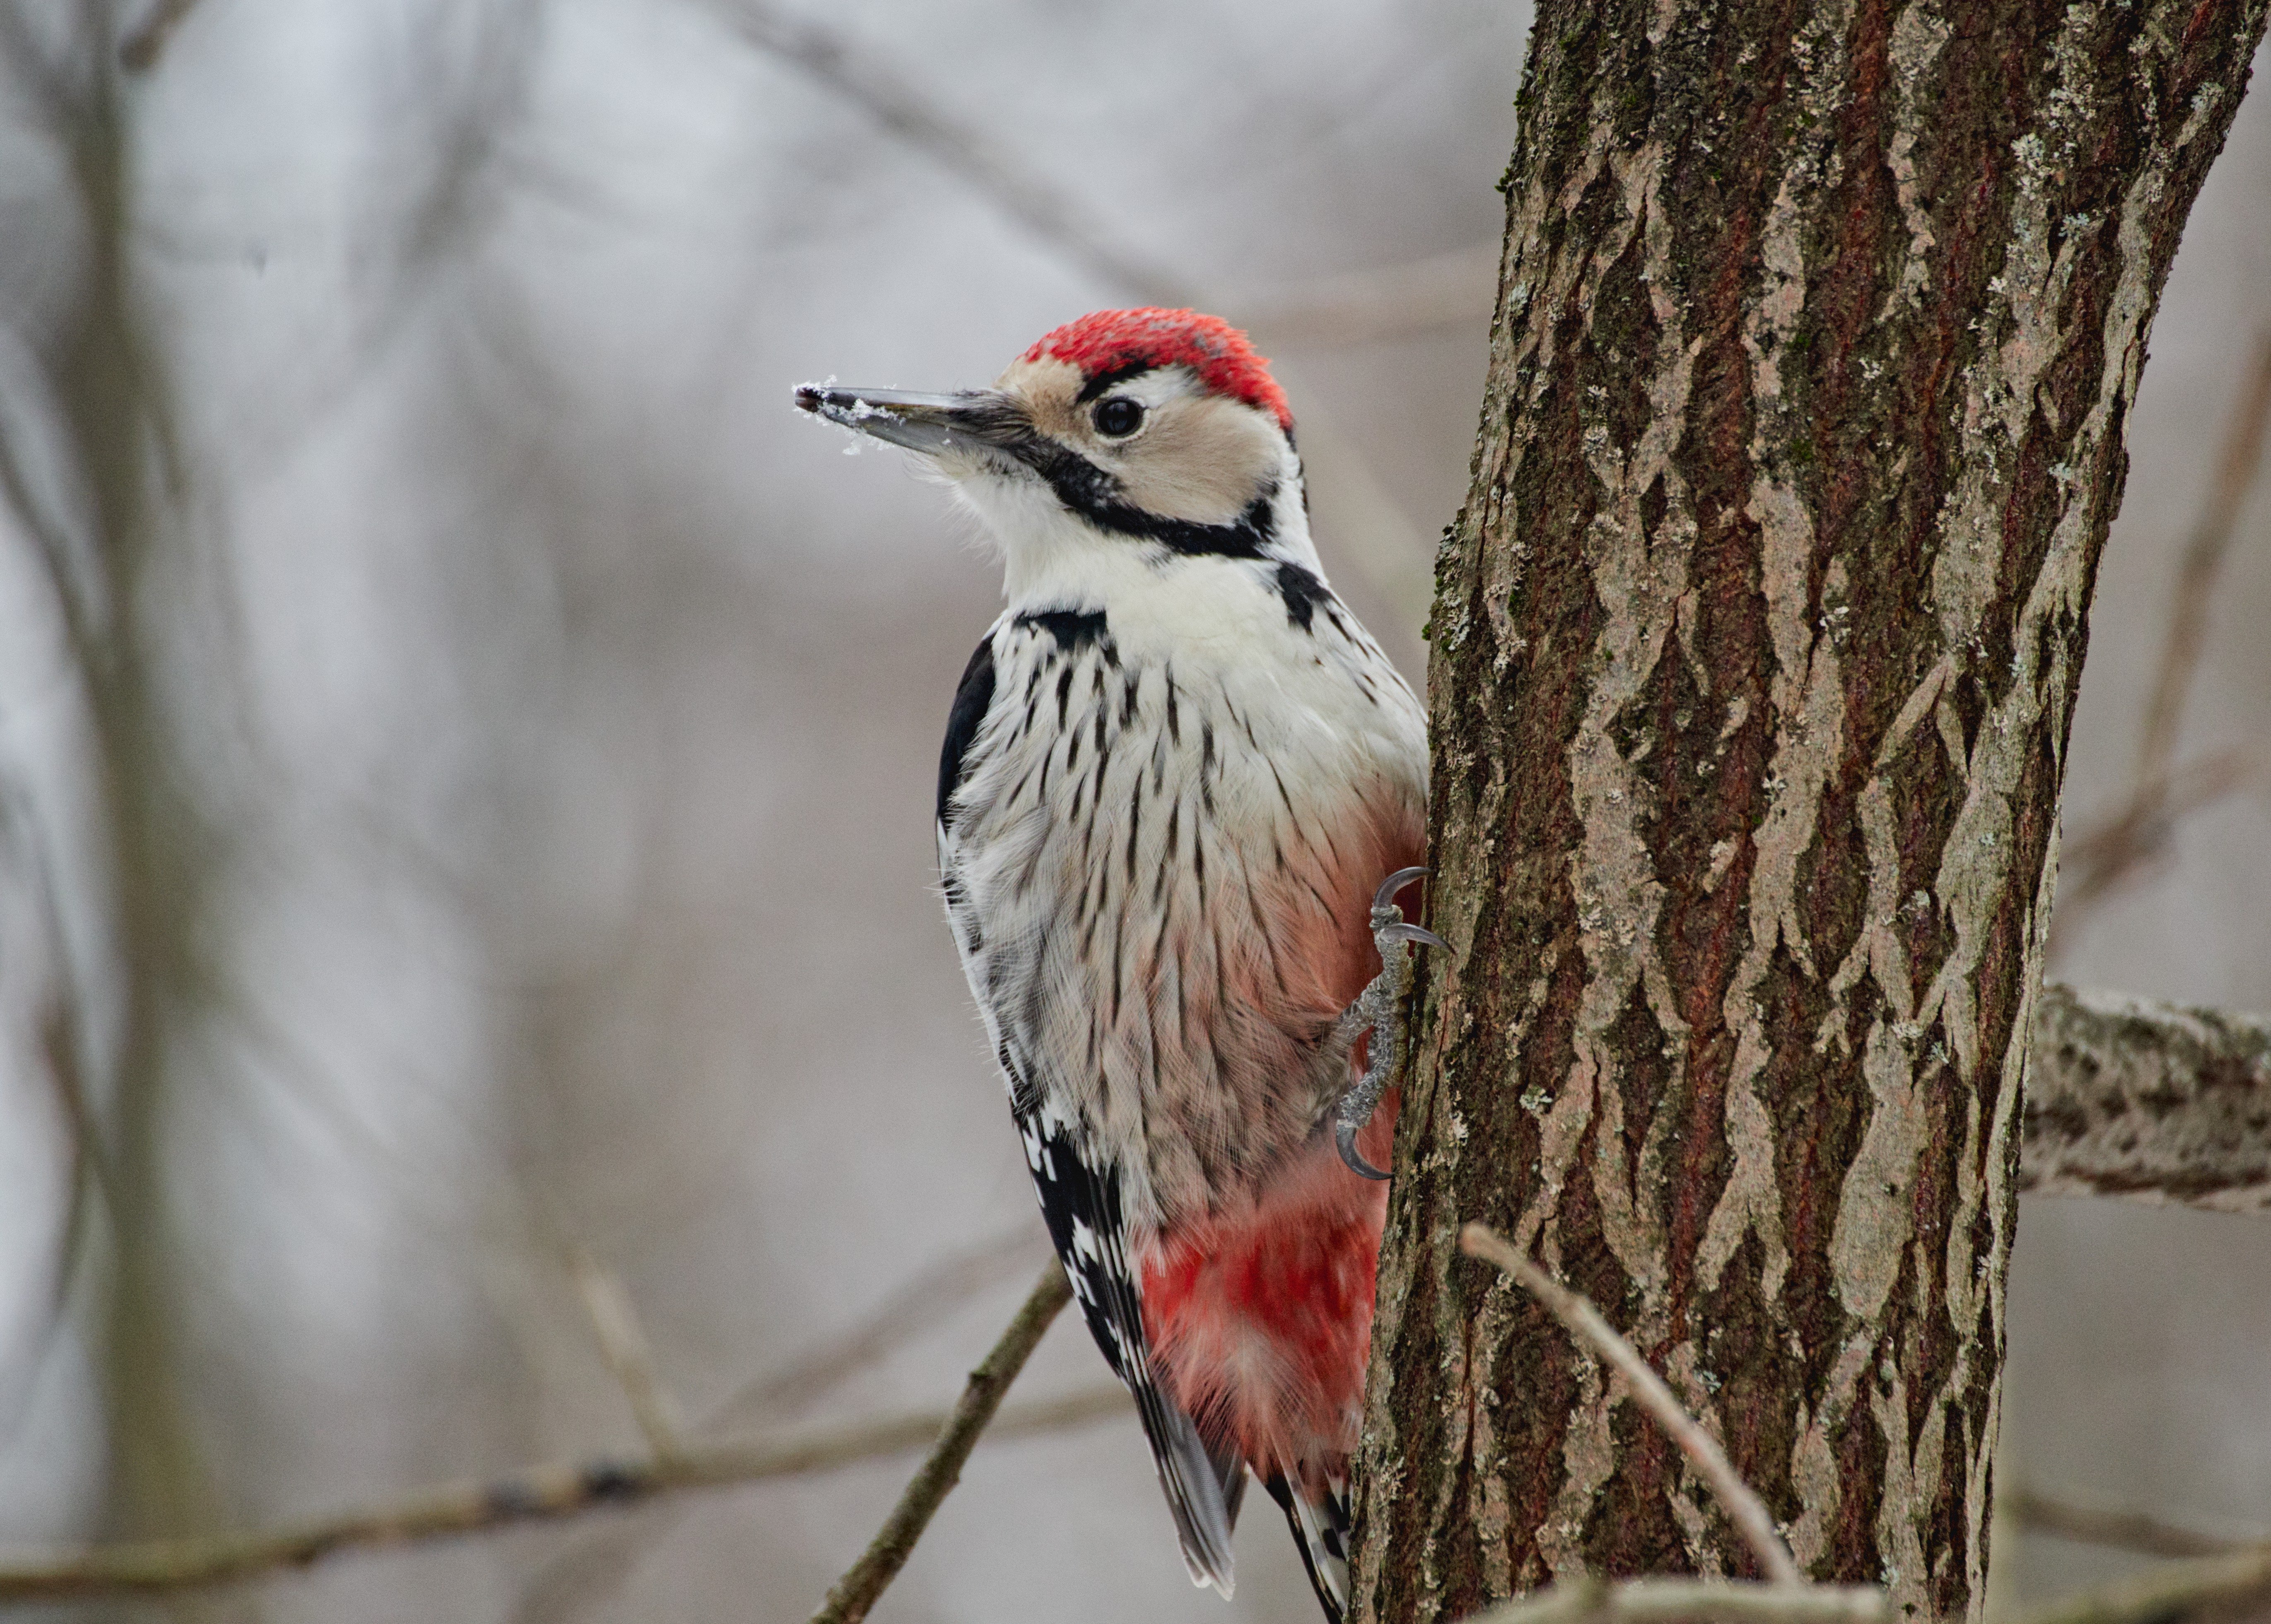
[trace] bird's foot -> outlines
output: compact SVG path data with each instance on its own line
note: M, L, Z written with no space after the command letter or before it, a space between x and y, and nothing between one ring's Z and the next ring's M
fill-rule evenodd
M1366 1029L1373 1032L1366 1072L1342 1098L1335 1110L1336 1142L1343 1161L1352 1171L1367 1179L1384 1182L1390 1175L1371 1166L1356 1149L1356 1135L1368 1123L1382 1094L1398 1069L1403 1044L1402 1012L1410 981L1411 963L1402 948L1406 942L1420 942L1448 952L1448 944L1431 931L1405 921L1393 900L1400 889L1429 871L1417 866L1393 872L1378 888L1370 913L1371 930L1384 968L1341 1015L1337 1036L1348 1046Z

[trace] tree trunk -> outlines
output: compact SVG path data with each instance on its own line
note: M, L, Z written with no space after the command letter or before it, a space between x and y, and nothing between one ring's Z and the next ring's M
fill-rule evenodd
M1979 1614L2029 1009L2051 893L2058 798L2096 566L2126 470L2122 435L2160 291L2188 209L2236 110L2266 0L1985 0L1964 6L1542 0L1523 85L1492 361L1469 502L1441 555L1433 639L1434 923L1458 953L1430 962L1400 1131L1358 1483L1358 1617L1450 1619L1561 1572L1751 1571L1726 1523L1672 1447L1533 1305L1454 1244L1462 1220L1486 1220L1602 1307L1725 1442L1815 1577L1882 1583L1917 1614Z

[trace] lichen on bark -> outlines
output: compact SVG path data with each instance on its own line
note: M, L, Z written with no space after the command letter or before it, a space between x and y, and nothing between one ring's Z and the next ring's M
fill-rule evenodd
M1740 1546L1677 1454L1538 1311L1456 1250L1462 1221L1487 1220L1604 1308L1723 1438L1814 1576L1884 1583L1919 1615L1974 1617L1979 1609L2029 1014L2053 879L2057 800L2096 560L2123 482L2122 432L2170 256L2243 89L2264 0L1767 4L1545 0L1523 78L1498 313L1470 499L1440 555L1430 679L1436 928L1457 951L1430 964L1404 1109L1358 1479L1357 1617L1449 1619L1561 1573L1747 1572Z

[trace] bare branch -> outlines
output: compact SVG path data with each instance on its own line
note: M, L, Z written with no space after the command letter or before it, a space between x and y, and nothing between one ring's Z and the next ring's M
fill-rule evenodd
M2271 330L2259 333L2254 354L2236 402L2209 492L2186 545L2179 569L2167 635L2143 722L2132 795L2126 807L2076 842L2065 855L2052 938L2140 866L2165 849L2170 832L2182 815L2230 792L2254 774L2252 759L2219 757L2181 772L2171 770L2183 710L2199 669L2213 593L2246 502L2259 475L2271 412Z
M811 1624L859 1624L905 1564L936 1509L958 1480L962 1466L1000 1404L1005 1391L1072 1294L1061 1265L1050 1262L1025 1302L986 1360L972 1372L963 1395L937 1442L866 1552L831 1590Z
M833 1469L914 1449L962 1420L960 1409L945 1414L927 1412L813 1434L806 1438L689 1450L668 1461L559 1463L531 1467L488 1481L427 1490L393 1502L285 1528L207 1537L119 1544L63 1557L25 1559L0 1565L0 1604L190 1591L308 1567L339 1553L407 1546L631 1506L686 1490L737 1486ZM988 1434L996 1439L1045 1434L1128 1412L1127 1393L1116 1386L1001 1409Z
M787 1420L858 1374L936 1327L975 1295L1045 1257L1039 1230L1028 1220L922 1269L847 1331L741 1388L710 1413L700 1430L712 1435ZM512 1616L520 1624L566 1624L599 1606L669 1522L656 1516L595 1530L552 1557L529 1581ZM996 1432L1005 1424L1013 1410L995 1421Z
M1006 212L1098 278L1150 303L1182 307L1203 302L1201 291L1170 270L1142 261L1115 241L1113 231L1070 193L1041 180L976 128L946 113L924 92L824 26L793 17L765 0L729 0L720 12L751 43L799 67L995 202ZM1405 264L1322 279L1255 300L1239 312L1245 325L1279 342L1349 345L1462 322L1488 320L1496 292L1500 249L1496 241Z
M2008 1624L2179 1624L2193 1618L2228 1615L2271 1600L2271 1547L2259 1547L2244 1554L2207 1558L2168 1566L2144 1576L2071 1597L2021 1613Z
M684 1431L681 1411L654 1370L650 1344L622 1281L579 1244L570 1245L566 1263L585 1306L602 1355L623 1390L636 1421L656 1457L665 1459L675 1457L683 1449Z
M2148 781L2121 812L2061 846L2058 918L2070 923L2145 864L2165 850L2176 826L2186 817L2260 779L2263 764L2253 751L2234 748L2220 752Z
M1547 1589L1472 1616L1466 1624L1889 1624L1895 1614L1881 1590L1803 1584L1752 1583L1718 1580L1645 1578L1613 1583L1587 1576L1560 1582Z
M2022 1128L2020 1189L2036 1196L2110 1196L2236 1212L2271 1212L2271 1020L2081 992L2055 983L2044 985L2036 998Z
M1500 248L1495 241L1417 261L1315 280L1240 302L1240 315L1249 330L1276 345L1332 346L1391 339L1464 323L1487 323L1496 294Z
M2170 1524L2139 1512L2089 1506L2051 1497L2022 1487L1998 1494L1999 1510L2007 1506L2025 1530L2070 1540L2163 1557L2192 1557L2226 1554L2251 1551L2267 1542L2221 1537Z
M1763 1502L1733 1469L1716 1440L1687 1413L1657 1374L1622 1335L1608 1324L1587 1298L1558 1282L1485 1224L1469 1222L1460 1230L1461 1250L1495 1264L1540 1301L1569 1331L1626 1378L1634 1398L1689 1458L1750 1547L1767 1579L1780 1585L1803 1585L1805 1579Z
M145 19L123 38L116 49L120 65L130 72L145 73L155 67L171 37L197 4L197 0L155 0Z
M2183 708L2198 670L2212 592L2261 463L2267 424L2271 424L2271 330L2258 334L2254 355L2242 383L2208 500L2190 537L2180 569L2168 637L2147 711L2136 773L2141 785L2165 776L2174 752Z
M978 1294L1040 1258L1040 1233L1029 1220L920 1272L842 1336L813 1349L738 1390L711 1414L706 1427L716 1431L795 1413L929 1331Z
M1187 306L1199 302L1195 288L1165 269L1143 263L1113 242L1109 230L1068 193L1039 179L972 126L944 112L927 94L868 54L857 51L832 28L796 18L765 0L726 0L719 13L750 42L794 65L867 113L880 125L954 173L1026 227L1089 271L1154 305Z

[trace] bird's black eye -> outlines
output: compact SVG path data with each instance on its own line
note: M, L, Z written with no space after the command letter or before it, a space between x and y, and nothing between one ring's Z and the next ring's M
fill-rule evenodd
M1092 420L1098 432L1108 437L1123 438L1135 433L1143 420L1143 409L1138 402L1124 397L1107 398L1097 405L1092 415Z

